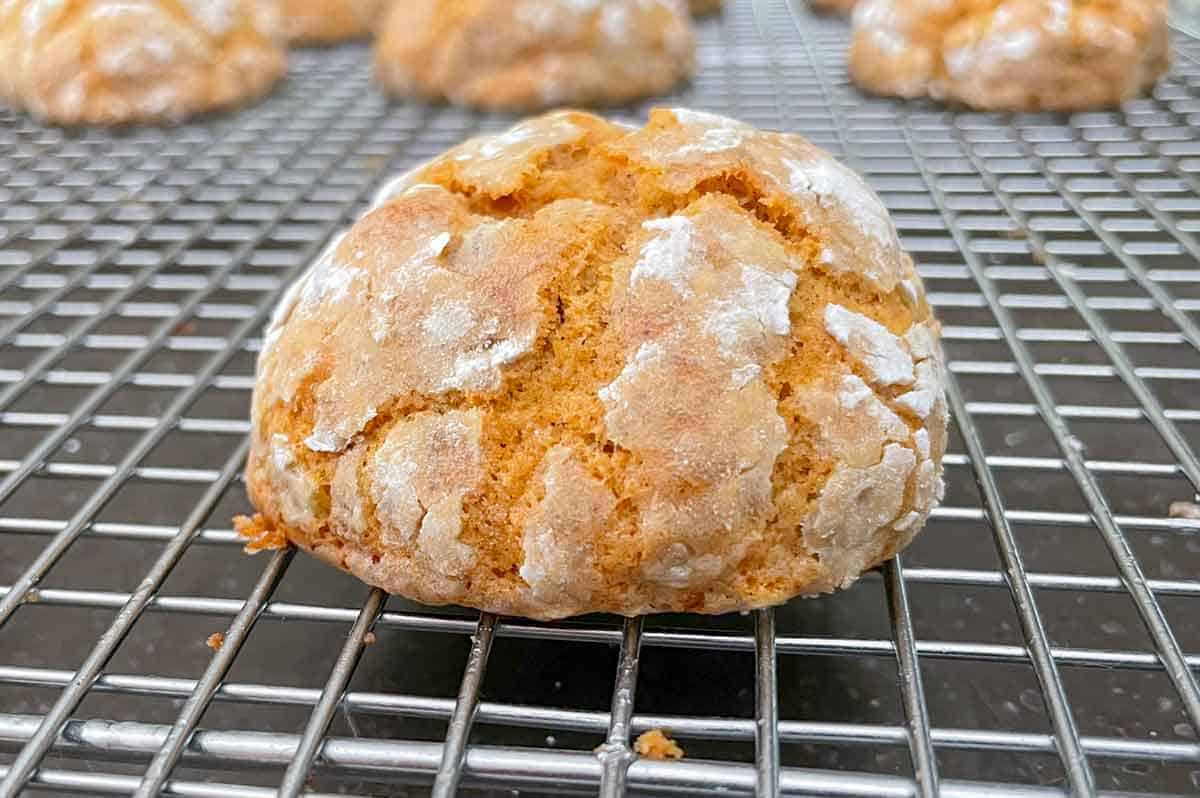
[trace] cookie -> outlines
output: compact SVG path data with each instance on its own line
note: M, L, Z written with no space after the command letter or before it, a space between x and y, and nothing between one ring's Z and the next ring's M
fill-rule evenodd
M302 44L328 44L369 37L381 23L390 0L282 0L281 13L285 34L290 42Z
M531 109L565 104L582 105L617 103L665 92L693 73L695 61L695 39L688 11L680 0L415 0L394 4L378 36L375 56L376 76L390 93L491 109Z
M850 74L857 85L871 92L908 98L927 95L986 110L1081 110L1116 105L1147 92L1170 65L1167 0L869 0L862 0L855 9L850 60Z
M629 129L583 113L557 112L463 144L388 185L373 208L326 251L286 294L266 332L257 370L247 484L260 516L246 527L263 537L272 531L373 585L428 604L457 603L500 613L546 619L599 611L629 615L667 611L717 613L760 607L845 586L910 542L941 497L947 414L937 323L885 209L861 178L797 135L761 131L727 118L685 110L657 110L643 129Z
M244 103L266 93L285 74L287 53L279 35L277 7L267 0L79 0L75 2L47 2L43 0L13 0L0 6L0 52L8 56L5 70L0 70L0 97L40 118L66 124L95 123L172 122L197 113Z
M851 13L859 0L809 0L810 6L815 10L822 13L847 14Z

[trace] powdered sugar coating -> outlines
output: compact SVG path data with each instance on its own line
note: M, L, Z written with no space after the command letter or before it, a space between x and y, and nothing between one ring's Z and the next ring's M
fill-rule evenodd
M569 447L557 445L549 450L539 470L544 496L526 520L523 530L523 563L519 572L535 601L554 607L573 606L584 608L601 579L595 564L595 545L606 529L617 501L605 485L590 474L574 455Z
M797 393L797 402L802 409L804 416L818 427L823 445L830 456L852 467L863 468L879 463L885 444L907 442L910 432L904 421L877 396L872 388L855 375L846 373L839 378L829 378L807 386Z
M631 131L579 114L554 114L452 151L413 171L293 288L267 334L254 401L254 443L248 472L252 495L270 523L284 524L270 435L284 432L295 467L316 488L312 521L285 530L289 539L371 582L425 602L460 602L498 612L550 617L599 610L634 613L672 609L714 612L757 606L845 584L914 535L940 496L946 419L940 349L919 281L901 252L883 269L861 253L889 251L850 217L847 202L793 189L788 163L817 161L808 145L701 114L679 113L703 129L686 132L673 113L660 112L645 130ZM743 142L703 157L669 155L712 129L736 130ZM934 387L924 418L903 397ZM833 327L826 329L827 304L854 316ZM858 519L852 533L841 527L845 515ZM885 290L867 274L893 280ZM907 383L894 376L907 362Z
M816 508L803 526L806 543L813 550L819 552L832 571L835 583L844 586L855 579L867 565L878 559L881 553L877 530L892 525L903 507L905 488L916 465L916 458L911 450L893 442L885 447L880 461L875 465L860 467L839 464L821 492Z
M366 453L364 447L357 447L347 452L338 460L330 488L330 524L335 534L347 540L353 540L365 526L365 514L359 482L359 474L365 459Z
M0 7L0 50L13 56L0 75L0 95L43 117L61 122L115 124L133 121L175 121L191 113L218 107L261 94L283 74L286 56L273 26L274 17L249 0L189 0L182 9L165 0L86 0L74 4L49 0L11 0ZM260 6L272 6L273 0L265 0Z
M338 452L392 399L414 392L433 396L453 391L490 391L500 387L501 368L528 352L543 316L537 294L576 226L601 210L579 201L566 201L529 219L496 221L470 217L463 201L439 187L416 186L360 223L353 241L346 240L313 269L289 318L291 326L329 330L327 351L317 359L299 335L273 346L261 369L284 402L315 375L315 425L304 443L315 451ZM512 243L529 237L539 230L537 247L514 247Z
M763 205L786 207L823 240L831 270L860 275L888 293L903 281L914 277L911 263L902 252L896 232L881 202L858 176L798 136L759 131L740 122L708 112L674 109L652 112L650 124L640 132L612 145L615 150L648 167L668 166L664 178L672 190L686 192L699 185L732 177L749 180L762 195Z
M895 230L890 218L877 197L869 188L861 177L841 164L829 158L819 158L803 162L786 158L782 161L789 170L791 190L798 194L810 193L816 196L819 202L837 202L842 204L847 214L861 225L862 230L883 246L894 244L896 236Z
M1167 0L987 0L862 0L855 10L850 72L858 84L872 91L910 97L922 94L961 101L979 108L1012 110L1081 109L1110 105L1134 97L1152 85L1168 64Z
M922 420L926 419L932 411L934 403L942 391L941 381L934 364L929 361L924 361L915 365L915 382L913 390L905 393L896 398L895 402Z
M493 109L517 109L619 102L665 91L693 72L695 64L695 36L687 9L674 0L467 0L449 8L435 0L407 0L395 4L382 26L376 49L376 71L385 87L398 94L422 96Z
M689 218L684 216L674 216L663 219L651 220L643 223L643 229L655 233L642 247L629 277L630 287L636 287L637 283L644 279L662 280L670 284L681 297L691 294L688 285L692 276L690 270L696 262L691 253L696 228Z
M483 191L494 196L501 196L515 189L534 161L555 148L578 141L584 136L584 131L572 122L566 113L557 113L542 117L537 125L522 122L502 133L474 138L452 150L449 156L460 163L462 178L473 182ZM497 158L502 152L505 158Z
M237 17L239 0L181 0L191 15L205 31L214 36L223 36L229 33L234 27Z
M879 388L912 383L912 389L889 400L856 375L842 375L836 396L827 383L810 385L796 395L803 415L820 429L822 444L839 462L823 489L813 512L801 523L807 541L815 547L823 540L838 541L822 555L833 573L835 582L844 585L862 570L863 564L879 559L890 534L900 534L905 541L920 528L943 494L942 469L947 418L944 369L932 322L915 323L902 338L894 335L878 322L834 304L827 305L824 316L826 328ZM903 414L917 419L922 425L911 429ZM906 490L912 499L902 513Z
M367 467L369 491L381 529L381 537L386 546L413 547L429 561L431 566L447 576L461 575L474 563L474 554L469 547L457 540L461 527L463 497L482 479L482 454L480 444L482 417L476 409L442 414L421 413L411 416L393 427Z
M706 197L694 204L682 222L673 217L651 227L649 231L689 229L692 233L684 246L673 252L672 281L632 279L642 259L614 269L617 334L628 343L629 359L619 377L598 392L606 410L603 423L610 440L637 453L650 495L641 513L646 578L675 588L702 586L737 562L752 538L744 525L753 518L761 529L771 512L771 468L787 441L787 430L761 377L761 369L783 355L788 330L787 305L799 264L781 247L726 204ZM759 256L752 265L738 257L752 242Z
M313 503L316 493L316 487L305 471L297 465L297 460L286 435L276 433L271 436L267 472L267 479L280 498L280 510L283 520L288 524L304 525L312 522L314 518Z
M859 363L874 384L883 385L911 385L915 380L913 359L904 342L881 324L868 317L832 303L827 305L824 314L825 327L829 334L850 352L851 356Z

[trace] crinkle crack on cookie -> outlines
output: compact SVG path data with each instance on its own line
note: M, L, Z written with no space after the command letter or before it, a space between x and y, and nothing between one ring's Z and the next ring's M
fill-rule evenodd
M563 105L613 104L666 92L693 73L695 66L695 38L688 9L683 0L406 0L394 4L381 28L376 47L376 75L387 92L492 109L526 110Z
M663 611L723 612L759 607L841 587L908 544L941 498L947 416L938 326L886 212L862 179L798 136L763 131L711 113L658 109L640 131L580 113L554 113L460 145L381 188L373 209L327 248L282 300L263 340L252 412L253 444L246 477L262 528L277 528L298 546L388 591L429 603L454 602L505 614L550 618L600 611L633 614Z
M851 76L859 86L874 93L911 98L926 95L991 110L1079 110L1116 105L1147 92L1169 66L1168 0L861 0L854 11L850 66Z
M281 78L286 68L286 51L281 39L277 8L273 0L11 0L0 5L0 52L9 56L0 75L0 97L38 117L65 124L118 124L138 122L174 122L193 114L243 103L264 94Z

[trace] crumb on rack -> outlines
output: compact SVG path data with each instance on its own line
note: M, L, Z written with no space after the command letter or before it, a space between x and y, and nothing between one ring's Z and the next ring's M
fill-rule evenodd
M225 641L225 633L217 632L208 636L204 644L215 652L220 651Z
M364 635L363 640L363 644L367 646L374 644L376 642L377 638L373 631L369 631Z
M655 760L680 759L684 757L684 751L675 741L671 739L660 729L651 729L641 734L634 743L634 750L640 756Z
M272 550L284 548L287 544L286 538L281 531L269 525L261 513L257 513L253 516L238 515L233 518L234 533L248 541L243 548L245 553L252 554L265 550Z
M1200 505L1194 502L1182 501L1177 501L1170 504L1168 512L1170 518L1174 518L1194 520L1200 520Z

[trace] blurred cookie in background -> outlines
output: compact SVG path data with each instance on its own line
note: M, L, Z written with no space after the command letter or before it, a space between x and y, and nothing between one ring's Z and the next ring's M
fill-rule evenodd
M911 98L921 96L960 102L977 109L1021 111L1046 110L1079 110L1112 106L1146 93L1170 65L1166 0L994 0L861 0L854 13L854 29L849 61L851 76L861 88L874 93Z
M668 91L693 73L695 65L695 38L688 9L681 0L607 0L603 2L580 2L576 0L408 0L393 5L379 34L376 47L376 76L389 93L491 109L527 110L562 105L601 105L619 103Z
M0 96L40 118L64 124L117 124L141 122L174 122L197 113L240 104L265 94L286 71L286 50L280 34L278 7L273 0L82 0L54 3L14 0L0 6L0 50L7 64L0 72Z

